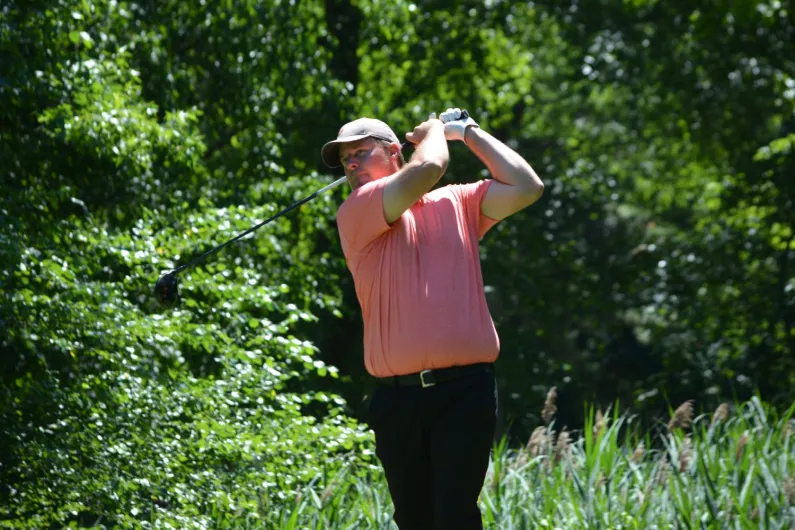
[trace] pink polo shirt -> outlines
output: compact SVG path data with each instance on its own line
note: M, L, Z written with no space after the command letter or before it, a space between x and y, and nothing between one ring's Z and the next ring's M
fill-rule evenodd
M498 222L481 214L481 203L492 179L464 185L448 185L429 192L390 226L384 218L383 191L391 176L366 184L353 191L338 209L337 220L342 247L362 311L364 328L364 360L367 371L377 377L407 374L428 369L495 361L499 353L499 340L486 302L479 258L478 240Z

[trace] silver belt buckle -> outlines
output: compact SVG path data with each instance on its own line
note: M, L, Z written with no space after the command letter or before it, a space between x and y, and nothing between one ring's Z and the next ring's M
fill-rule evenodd
M432 370L428 369L429 370L424 370L420 372L420 376L422 388L425 388L434 386L437 384L436 383L431 376L431 381L427 382L426 383L425 376L427 374L431 374L432 377Z

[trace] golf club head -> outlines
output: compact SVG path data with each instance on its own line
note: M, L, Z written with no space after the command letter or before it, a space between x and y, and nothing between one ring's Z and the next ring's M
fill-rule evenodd
M176 272L174 270L163 273L157 281L154 290L156 296L162 306L169 307L175 304L178 299L178 281Z

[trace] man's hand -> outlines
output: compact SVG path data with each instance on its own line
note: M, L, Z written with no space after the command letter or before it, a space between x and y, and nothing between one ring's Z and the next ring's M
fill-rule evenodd
M445 132L445 136L448 141L453 140L458 140L466 142L466 130L470 127L480 127L470 116L462 117L465 111L458 108L449 108L440 115L440 119L444 124Z
M415 127L413 131L406 134L406 139L416 145L422 142L425 138L430 130L434 127L443 126L442 122L436 118L436 113L431 113L428 119L416 127Z

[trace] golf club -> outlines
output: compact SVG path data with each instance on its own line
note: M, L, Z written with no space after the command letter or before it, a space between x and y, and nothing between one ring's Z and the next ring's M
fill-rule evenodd
M215 247L195 258L189 262L174 269L163 273L157 281L155 286L154 291L162 306L169 306L174 304L178 298L178 285L177 274L230 244L238 240L268 223L278 218L299 206L311 200L324 192L333 188L344 182L347 177L342 177L337 180L313 193L305 198L298 201L274 215L252 227L239 235L220 245Z
M300 200L274 215L254 226L230 240L204 253L185 264L177 268L163 273L157 281L154 290L155 294L158 298L162 306L169 306L175 304L178 299L178 283L177 274L230 244L238 240L268 223L278 218L299 206L311 200L324 192L337 186L345 181L347 177L342 177L337 180L315 192L305 198ZM463 110L461 119L466 119L468 116L467 110ZM401 150L405 149L409 142L403 142L401 145ZM436 118L435 113L431 113L430 118Z

